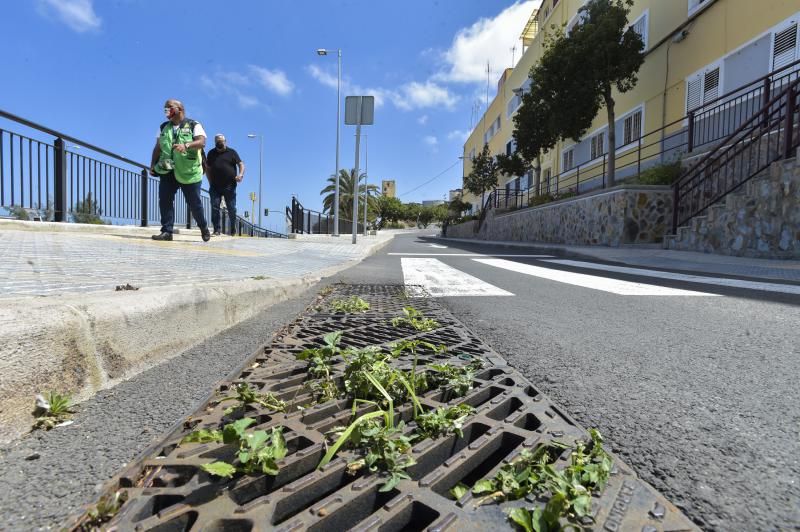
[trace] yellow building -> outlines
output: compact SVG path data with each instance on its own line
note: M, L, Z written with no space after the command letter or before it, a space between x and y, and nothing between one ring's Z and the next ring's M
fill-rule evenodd
M639 72L637 87L626 93L616 95L617 180L635 175L640 168L672 159L677 153L698 152L705 143L718 140L751 110L757 109L764 97L764 77L774 84L792 71L800 70L800 40L798 36L800 5L797 0L767 0L759 2L744 0L635 0L629 15L630 25L642 35L645 45L645 61ZM521 101L520 93L529 87L528 73L542 55L543 38L552 26L570 28L578 22L578 11L586 0L544 0L540 8L532 13L521 39L524 52L517 66L502 73L496 96L464 145L464 176L471 171L471 159L487 142L492 154L513 152L513 116ZM565 141L541 157L541 193L578 189L579 193L603 186L608 143L606 114L603 108L583 139ZM509 191L530 189L534 183L533 175L500 177L500 187ZM477 205L481 202L466 194L464 199ZM727 94L742 87L735 95Z

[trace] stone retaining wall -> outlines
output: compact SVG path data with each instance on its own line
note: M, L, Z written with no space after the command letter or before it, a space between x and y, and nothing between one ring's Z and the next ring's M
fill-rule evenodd
M603 245L615 247L624 244L660 242L670 228L672 208L672 192L669 186L622 185L608 190L602 190L595 193L510 212L493 209L489 211L478 233L476 220L448 227L447 236L457 238L474 238L484 240L522 241L582 245Z

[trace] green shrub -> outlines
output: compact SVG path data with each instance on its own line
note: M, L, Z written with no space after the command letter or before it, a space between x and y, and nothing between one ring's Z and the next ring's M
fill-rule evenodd
M672 185L680 175L682 168L680 159L670 163L656 165L643 171L637 176L633 177L630 182L635 184L654 185Z
M30 220L29 214L25 208L21 206L11 205L13 206L8 207L8 213L12 216L17 220L27 221Z
M100 217L102 211L99 207L96 200L92 199L92 193L88 193L84 201L78 201L75 206L75 210L71 212L74 223L99 224L103 224L104 222Z

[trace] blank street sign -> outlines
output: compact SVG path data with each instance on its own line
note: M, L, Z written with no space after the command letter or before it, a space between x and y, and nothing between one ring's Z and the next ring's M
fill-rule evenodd
M345 104L345 125L372 125L374 121L374 96L347 96ZM358 103L361 99L361 121L358 120Z

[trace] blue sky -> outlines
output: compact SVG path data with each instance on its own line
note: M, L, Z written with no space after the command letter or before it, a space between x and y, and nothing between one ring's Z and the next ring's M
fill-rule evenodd
M33 0L9 2L1 20L4 80L0 83L0 108L145 163L149 161L165 98L180 98L186 105L187 115L203 123L209 136L222 131L249 167L239 191L239 209L243 212L248 192L258 189L258 142L246 138L248 133L264 134L264 206L280 210L265 225L282 228L282 210L295 193L308 208L321 208L320 190L335 167L336 56L318 57L316 48L343 49L343 95L372 94L378 99L374 125L362 129L368 138L370 182L394 178L402 201L438 199L461 183L460 155L478 105L485 102L487 60L491 66L490 99L502 68L511 66L513 45L519 59L519 34L537 1L481 0L413 0L402 2L356 0L291 2L254 0L177 3L142 0ZM354 127L342 126L341 165L348 168L354 165Z

